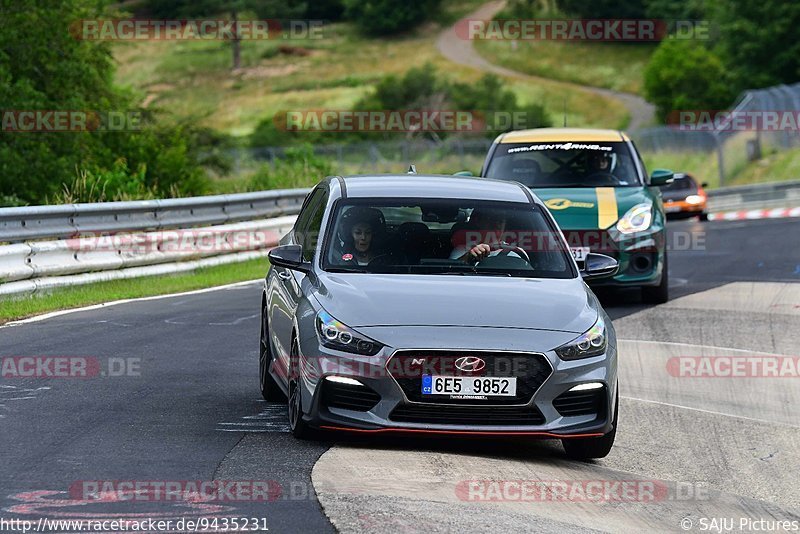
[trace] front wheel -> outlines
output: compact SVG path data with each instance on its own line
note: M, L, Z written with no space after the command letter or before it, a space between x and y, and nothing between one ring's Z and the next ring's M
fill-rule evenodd
M661 278L659 285L655 286L646 286L641 288L642 298L645 303L656 304L661 304L666 303L669 299L669 285L667 253L665 249L664 255Z
M612 449L615 439L617 427L618 415L618 403L619 395L617 392L617 400L615 404L614 419L612 430L608 433L600 437L592 438L582 438L562 439L561 441L567 456L571 459L576 460L586 460L603 458L607 456Z
M302 397L302 387L300 383L300 377L294 372L290 372L288 407L288 420L290 429L295 438L306 440L315 438L317 434L315 430L305 421L304 416ZM295 366L299 357L299 350L296 346L296 341L292 344L291 359L291 365ZM297 367L292 368L297 370Z

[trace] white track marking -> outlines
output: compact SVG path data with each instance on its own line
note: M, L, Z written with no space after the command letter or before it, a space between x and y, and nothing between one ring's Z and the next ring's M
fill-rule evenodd
M716 350L738 352L761 355L776 356L783 356L781 355L767 352L743 349L732 348L692 343L673 342L650 340L643 340L618 338L618 342L636 343L649 344L693 347Z
M620 395L620 397L624 399L659 405L675 408L698 412L714 415L745 420L764 424L784 426L792 428L800 428L800 426L754 418L715 411L691 407L670 403Z
M232 289L261 282L261 279L257 279L218 286L185 292L136 298L126 299L78 308L57 311L17 321L10 322L0 326L0 329L31 323L37 322L64 315L86 311L94 310L126 303L151 301L177 297L202 294L216 291Z

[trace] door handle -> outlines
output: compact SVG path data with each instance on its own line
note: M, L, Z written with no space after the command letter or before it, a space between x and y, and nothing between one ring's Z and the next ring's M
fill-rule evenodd
M292 279L292 275L287 271L280 271L279 273L278 271L278 276L283 280L288 281Z

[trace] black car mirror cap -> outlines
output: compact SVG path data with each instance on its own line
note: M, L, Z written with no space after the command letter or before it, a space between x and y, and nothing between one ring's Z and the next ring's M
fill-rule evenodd
M595 253L589 253L586 257L583 268L581 271L581 275L584 280L589 280L600 279L614 276L619 270L619 264L617 260L609 256Z
M307 273L311 272L312 263L303 261L302 254L302 247L299 245L283 245L274 248L267 254L272 265L297 271Z

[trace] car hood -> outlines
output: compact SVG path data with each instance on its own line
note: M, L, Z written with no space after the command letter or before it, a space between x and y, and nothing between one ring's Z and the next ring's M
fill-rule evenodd
M534 188L533 192L545 203L562 230L583 230L606 229L611 226L631 208L637 204L644 202L655 202L655 199L646 187L585 187L581 188L546 188L542 189Z
M537 279L484 276L359 274L321 273L315 295L321 306L338 320L354 328L381 326L456 326L534 329L581 333L589 329L598 317L598 304L580 279Z

